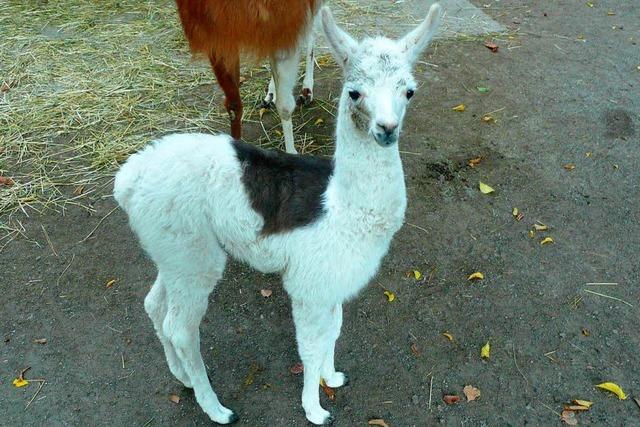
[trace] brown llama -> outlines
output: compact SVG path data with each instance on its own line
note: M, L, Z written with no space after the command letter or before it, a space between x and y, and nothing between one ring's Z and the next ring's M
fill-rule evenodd
M210 61L218 82L225 95L225 107L230 117L232 138L241 139L242 102L239 91L240 78L239 71L241 53L257 60L269 58L274 78L265 101L274 100L281 119L287 152L295 153L291 115L296 104L292 93L297 75L299 45L303 38L312 33L313 19L323 0L176 0L181 22L192 53L207 55ZM312 95L312 89L306 77L302 90L303 101L309 101ZM307 61L312 60L312 48L309 48Z

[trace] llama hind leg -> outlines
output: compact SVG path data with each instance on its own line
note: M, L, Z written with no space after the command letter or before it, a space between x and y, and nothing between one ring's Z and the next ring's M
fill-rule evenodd
M272 71L275 84L276 94L276 107L282 123L286 152L295 154L297 152L294 145L292 114L296 104L293 94L293 89L297 79L298 57L298 51L291 53L284 53L272 59Z
M272 76L269 83L267 91L267 94L263 100L261 107L264 108L271 108L271 106L275 104L277 97L276 99L276 94L275 83L273 75Z
M303 80L301 93L297 99L297 104L302 105L307 105L312 102L313 98L314 74L314 68L315 64L314 51L315 37L313 25L312 26L307 37L307 46L305 62L305 74Z
M228 113L231 124L231 136L235 139L241 139L241 128L243 109L242 101L240 96L239 87L240 82L239 67L239 57L221 59L211 55L209 58L218 82L225 95L225 107Z
M222 424L230 424L238 419L235 413L221 404L209 381L200 350L200 344L199 325L206 311L209 294L222 273L216 277L197 275L190 276L182 275L167 284L167 313L163 325L163 330L173 346L184 370L191 380L197 402L209 417L215 422Z
M163 283L161 274L159 273L153 286L145 298L144 305L145 309L152 321L158 337L163 347L169 368L172 374L187 388L192 388L191 380L184 370L172 344L163 331L163 323L167 313L166 291Z

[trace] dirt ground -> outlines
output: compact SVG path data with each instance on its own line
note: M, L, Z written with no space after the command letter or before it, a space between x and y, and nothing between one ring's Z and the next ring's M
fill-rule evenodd
M577 416L582 425L640 426L640 407L631 399L640 395L639 275L640 213L638 124L640 117L640 1L597 1L592 8L583 1L501 1L483 10L515 35L498 37L496 54L483 46L484 39L442 41L433 46L415 75L423 84L409 110L401 140L409 200L405 226L399 231L377 277L357 299L346 305L344 324L336 355L337 367L348 374L351 382L323 405L334 413L336 426L365 425L370 418L382 418L391 426L465 425L478 426L557 425L564 404L576 398L594 401L592 409ZM15 238L0 254L0 425L211 425L190 391L182 388L169 372L161 348L142 306L156 271L139 246L107 189L93 199L95 214L69 207L63 215L50 212L24 219L26 237ZM231 263L202 325L202 353L220 400L240 415L239 425L307 426L300 404L302 378L289 373L297 358L289 304L278 277L258 274L245 266ZM468 383L482 390L480 400L449 406L442 401L443 394L459 394ZM330 102L341 85L337 79L319 82L315 95ZM631 398L623 401L593 386L608 380L619 384ZM38 382L16 389L11 381L28 365L27 379L46 379L37 396ZM331 133L332 116L324 114L325 127L309 124L304 131ZM477 191L480 180L496 188L489 196ZM535 221L548 225L550 230L528 235ZM490 340L491 358L480 359L480 348ZM471 283L466 277L479 270L486 279ZM422 282L405 275L411 269L423 272ZM382 291L393 290L397 299L388 303ZM258 132L258 124L247 124L247 137ZM519 222L511 214L515 206L525 215ZM481 163L471 169L466 162L480 155ZM483 122L480 118L490 112L496 122ZM269 299L261 296L260 289L274 290ZM459 103L467 105L464 112L451 111ZM547 235L555 239L553 244L539 244ZM176 405L168 399L172 393L182 398ZM604 281L618 285L587 285ZM32 342L46 337L46 345ZM452 343L441 334L452 333Z

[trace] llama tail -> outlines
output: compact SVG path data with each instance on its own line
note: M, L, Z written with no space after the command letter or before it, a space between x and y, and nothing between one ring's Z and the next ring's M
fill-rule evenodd
M135 193L136 185L143 167L143 163L140 158L140 153L136 153L129 157L129 158L116 174L115 177L113 195L118 204L126 211L128 211L132 197Z

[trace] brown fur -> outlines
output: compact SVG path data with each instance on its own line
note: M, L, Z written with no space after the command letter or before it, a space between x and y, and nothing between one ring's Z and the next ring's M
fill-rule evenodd
M272 56L276 51L293 49L298 43L301 36L323 0L176 0L181 22L192 53L203 54L209 57L218 81L225 94L225 106L230 115L232 136L238 140L241 136L242 103L239 94L239 62L240 54L248 55L257 60Z

